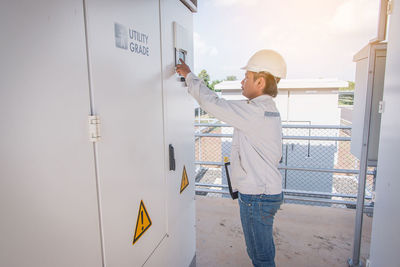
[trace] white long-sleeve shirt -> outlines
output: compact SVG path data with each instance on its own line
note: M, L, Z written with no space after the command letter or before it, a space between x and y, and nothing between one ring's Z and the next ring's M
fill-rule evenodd
M272 97L268 95L261 95L251 100L247 100L232 101L219 98L217 94L208 88L200 78L196 77L193 73L189 73L186 78L186 83L188 86L188 91L197 101L204 110L219 119L234 127L230 163L231 161L231 177L232 187L236 189L243 194L278 194L282 192L282 178L278 169L278 165L282 155L282 137L281 118Z

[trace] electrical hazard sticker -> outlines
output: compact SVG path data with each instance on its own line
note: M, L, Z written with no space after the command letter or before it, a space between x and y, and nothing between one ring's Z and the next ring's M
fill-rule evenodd
M181 183L180 192L181 194L189 184L189 182L185 166L184 165L182 177Z
M133 242L132 246L133 245L134 245L138 239L142 236L147 229L149 229L152 224L151 220L142 200L141 201L139 209L135 231Z

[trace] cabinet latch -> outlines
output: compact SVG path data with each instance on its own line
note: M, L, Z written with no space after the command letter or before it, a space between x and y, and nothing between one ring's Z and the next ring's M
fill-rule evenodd
M90 115L89 117L88 115L89 131L89 141L92 142L97 142L99 141L101 136L100 133L100 117L96 115Z
M393 0L389 0L387 3L387 15L391 15L393 11Z

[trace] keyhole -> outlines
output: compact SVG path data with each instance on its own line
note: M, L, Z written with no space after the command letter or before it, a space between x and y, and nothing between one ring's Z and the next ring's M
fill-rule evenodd
M141 211L141 217L142 231L144 229L143 222L143 211Z

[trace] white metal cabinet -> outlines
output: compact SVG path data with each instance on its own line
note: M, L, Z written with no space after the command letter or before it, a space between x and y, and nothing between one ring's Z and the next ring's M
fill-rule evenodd
M351 149L352 154L359 158L361 156L363 128L364 124L364 117L367 116L371 117L368 151L368 166L376 166L378 157L379 139L381 115L378 111L379 107L379 103L383 98L383 93L386 57L386 43L381 43L379 44L369 44L361 50L354 56L354 61L358 64L356 65L355 96L354 101L352 134ZM372 101L371 114L365 114L365 110L367 95L367 90L372 90Z
M5 37L1 47L0 114L2 135L0 139L0 210L2 217L0 224L0 266L155 266L189 266L195 253L193 151L193 102L182 82L178 81L174 73L174 59L172 21L176 18L188 31L188 59L192 66L192 19L190 11L179 1L110 1L75 1L2 3L0 13L1 30ZM141 200L144 203L153 225L132 245ZM96 145L89 142L87 116L93 112L100 117L101 139ZM175 145L176 171L168 173L168 143ZM189 186L180 194L180 186L184 165L189 177Z
M133 1L87 0L88 35L92 85L94 96L95 113L100 115L102 140L98 144L99 177L101 189L101 206L103 222L105 261L108 266L140 266L145 263L157 246L166 235L166 217L163 124L163 105L161 81L159 5L158 1ZM141 200L143 201L152 222L151 226L134 245L132 244ZM141 46L140 50L134 47Z
M86 59L83 9L82 0L72 1L2 1L0 5L0 30L1 34L0 65L0 251L0 266L102 266L93 147L88 141L87 116L90 112L88 79Z
M399 116L400 112L399 101L400 103L400 34L400 5L399 1L391 1L393 12L390 16L388 39L386 69L384 94L383 98L386 106L382 115L379 150L379 160L377 168L376 200L375 204L371 238L370 257L370 267L389 266L399 266L400 236L399 227L400 223L399 200L400 183L398 166L399 162L400 140L399 136L400 124Z

